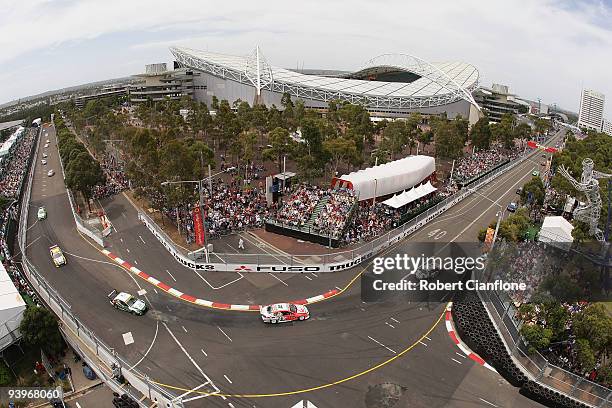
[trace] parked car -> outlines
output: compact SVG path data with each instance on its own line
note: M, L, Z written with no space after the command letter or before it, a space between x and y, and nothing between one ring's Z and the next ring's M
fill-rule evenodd
M41 207L39 207L37 214L38 220L42 220L46 218L47 216L46 208L43 206Z

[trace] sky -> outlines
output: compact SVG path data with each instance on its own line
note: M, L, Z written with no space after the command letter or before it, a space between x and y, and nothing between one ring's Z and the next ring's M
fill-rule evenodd
M230 54L247 55L259 44L269 64L287 68L356 70L373 57L387 53L406 53L431 61L466 61L479 68L481 84L501 83L510 86L510 91L524 97L578 111L581 88L593 89L608 95L604 116L612 120L612 0L389 0L382 2L367 0L252 1L164 0L0 0L0 103L54 89L144 72L145 63L172 62L168 46L176 45Z

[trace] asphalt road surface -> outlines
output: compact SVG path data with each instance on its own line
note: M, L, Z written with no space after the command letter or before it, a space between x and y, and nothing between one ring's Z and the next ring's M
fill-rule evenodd
M53 128L44 128L35 169L27 238L27 255L39 270L70 304L73 311L108 344L151 379L184 396L185 407L290 407L302 400L309 400L318 407L356 407L379 408L385 398L398 399L396 407L534 407L541 406L523 397L497 374L462 357L448 336L441 318L445 305L393 301L365 304L360 299L359 278L338 297L309 306L312 317L309 321L277 325L264 325L255 312L235 312L207 309L177 299L132 276L101 254L96 246L76 232L62 178ZM341 273L285 275L210 272L198 274L179 265L137 219L135 210L122 195L102 203L117 232L111 233L109 250L147 273L188 294L225 303L264 303L308 297L336 287L343 288L369 264ZM532 170L540 167L541 153L537 152L522 163L388 251L387 255L404 252L408 242L474 242L478 230L495 218L495 213L515 199L514 191L531 177ZM113 289L135 293L143 288L151 310L142 318L113 309L105 296ZM49 246L58 244L66 255L68 264L56 269L49 255ZM41 204L47 208L48 219L41 221L36 220L36 210ZM135 342L125 346L122 335L131 332ZM48 153L48 165L41 165L42 152ZM57 171L54 177L47 177L48 168ZM48 149L42 148L47 138L51 141ZM218 395L205 395L218 390Z

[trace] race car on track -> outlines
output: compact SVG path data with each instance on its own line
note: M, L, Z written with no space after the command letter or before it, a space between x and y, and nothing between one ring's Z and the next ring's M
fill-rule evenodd
M270 323L278 323L289 322L299 320L307 320L310 316L307 306L288 303L280 303L278 304L274 304L261 307L260 314L263 322Z
M47 174L49 176L47 177L51 177L55 174L54 170L50 169L52 170L49 170Z
M45 158L49 157L48 156L48 154L47 153L43 153L42 157Z
M47 216L46 208L43 206L41 207L39 207L37 214L38 220L42 220L46 218Z
M47 160L43 159L41 161L42 165L46 165L47 164Z
M58 245L54 245L49 248L51 258L52 258L53 262L56 267L59 267L66 264L66 259Z
M49 145L47 142L44 146L44 148L48 148L49 146Z
M145 314L148 309L144 301L135 297L128 293L124 292L118 292L114 290L108 295L111 305L117 309L141 316Z

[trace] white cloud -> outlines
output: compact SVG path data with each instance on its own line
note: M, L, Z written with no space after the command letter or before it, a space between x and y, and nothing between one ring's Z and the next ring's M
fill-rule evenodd
M612 27L602 24L602 16L611 16L610 8L601 2L577 3L546 0L470 0L390 1L382 3L362 0L335 2L316 0L305 2L181 2L130 0L38 1L33 2L10 1L0 5L0 67L13 75L2 78L0 85L0 101L78 82L136 73L122 70L126 68L125 59L132 61L142 58L140 64L169 59L168 45L177 44L220 52L246 54L257 44L261 45L269 61L276 65L291 67L354 69L371 57L388 52L406 52L431 60L464 60L477 66L484 81L508 84L519 95L556 103L577 110L579 92L583 85L608 94L607 115L612 118L612 85L608 71L612 63ZM62 70L62 61L53 61L53 52L46 55L55 70L47 69L46 76L24 77L18 70L23 58L44 49L51 49L74 66L69 70ZM93 58L81 59L82 50L89 45L105 60L103 64Z

